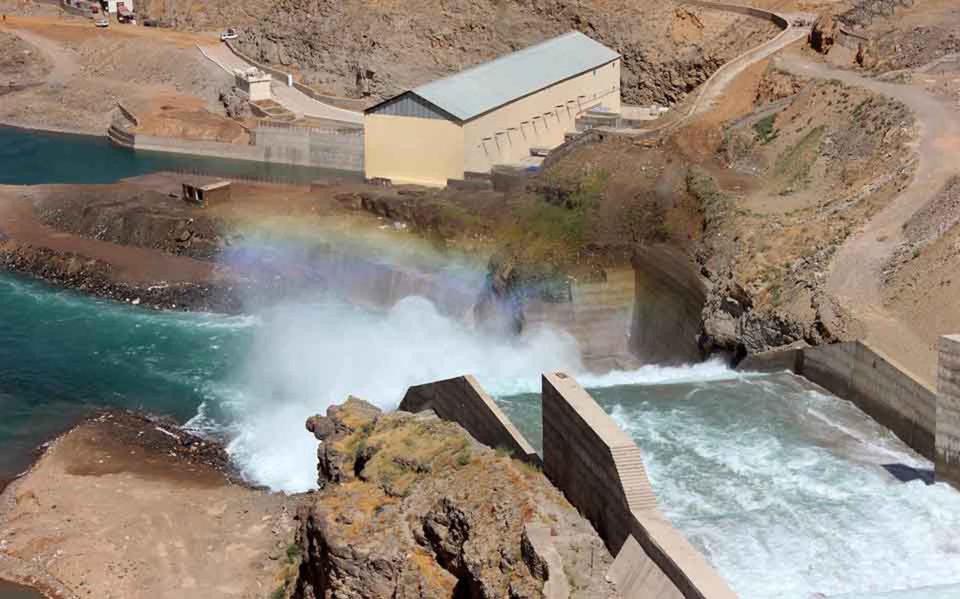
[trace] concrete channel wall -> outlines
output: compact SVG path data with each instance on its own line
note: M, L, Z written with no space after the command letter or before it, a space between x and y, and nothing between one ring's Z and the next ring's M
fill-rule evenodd
M789 23L784 17L777 13L771 11L760 9L750 6L702 0L679 0L683 4L694 5L699 7L743 15L769 21L784 29L788 27Z
M942 336L939 343L938 392L936 411L935 464L935 479L947 481L960 489L960 335Z
M533 448L480 385L471 374L454 378L416 386L409 388L400 404L399 409L414 413L429 409L433 410L439 417L459 424L480 442L491 447L502 447L508 449L517 458L533 463L540 464L540 458Z
M837 396L851 401L880 424L888 428L915 451L932 460L934 456L937 410L936 392L881 352L861 341L850 342L769 352L748 357L738 366L742 370L757 370L766 371L788 369L819 385Z
M264 158L267 162L272 162L308 166L321 166L325 168L348 171L362 171L364 166L364 139L362 130L347 132L319 130L291 127L258 127L252 131L254 145L259 148L263 148Z
M572 377L561 372L543 375L542 384L544 473L594 526L616 559L610 573L623 597L692 598L731 598L736 596L727 584L696 549L670 523L658 509L655 495L647 477L640 451L634 442Z
M457 422L479 441L489 446L510 448L521 459L542 463L545 475L592 524L616 559L608 573L624 599L730 599L736 596L723 579L659 510L653 490L647 478L639 448L572 377L561 373L543 375L542 386L543 424L543 461L471 375L410 387L400 405L400 409L415 412L431 408L442 418Z

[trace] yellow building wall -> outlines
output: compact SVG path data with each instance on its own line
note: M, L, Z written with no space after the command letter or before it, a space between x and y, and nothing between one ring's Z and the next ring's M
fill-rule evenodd
M601 105L611 112L620 112L620 59L611 63L562 82L513 102L464 124L464 170L468 172L489 172L493 165L516 163L530 156L530 147L552 148L564 143L564 134L575 130L575 120L581 113Z
M445 186L448 179L462 179L464 174L464 132L460 125L447 120L376 114L366 114L364 120L364 171L367 178L383 177L399 184L415 184L435 186Z

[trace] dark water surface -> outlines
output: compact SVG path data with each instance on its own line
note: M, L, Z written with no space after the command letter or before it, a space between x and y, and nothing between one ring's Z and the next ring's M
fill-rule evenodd
M121 179L161 171L195 172L215 176L246 178L293 183L306 183L324 177L357 178L356 174L306 167L155 152L133 151L113 145L106 137L45 132L0 126L0 184L21 185L68 183L89 184L113 183Z

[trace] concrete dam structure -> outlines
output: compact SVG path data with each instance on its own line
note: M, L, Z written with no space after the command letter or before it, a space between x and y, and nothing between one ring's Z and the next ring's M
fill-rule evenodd
M616 559L608 574L625 598L654 597L668 599L726 599L737 597L724 580L658 509L656 498L645 472L641 453L635 444L570 376L562 373L544 374L542 381L543 415L543 457L538 458L527 441L470 375L409 388L398 409L413 412L431 409L441 417L458 423L473 436L489 446L509 448L517 458L541 464L545 474L592 524Z
M399 408L406 411L434 410L440 417L457 422L484 444L511 451L516 458L541 465L545 474L592 524L617 559L607 574L625 597L686 597L739 596L745 599L839 597L941 598L960 593L960 557L951 552L950 540L960 525L960 493L946 484L933 484L932 465L851 402L831 395L802 377L780 371L775 374L739 374L716 363L672 368L651 367L614 376L578 375L590 388L589 394L573 377L557 372L542 376L540 392L500 390L492 397L469 375L409 388ZM937 437L943 456L937 463L937 479L948 479L942 461L955 467L958 442L944 432ZM948 357L940 365L957 380L960 362ZM943 341L954 358L960 338ZM955 381L942 383L949 395Z

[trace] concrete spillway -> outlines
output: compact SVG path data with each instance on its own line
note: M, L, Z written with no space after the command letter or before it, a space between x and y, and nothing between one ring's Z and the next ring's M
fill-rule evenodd
M590 393L639 444L662 510L733 586L739 595L747 599L825 597L919 599L960 596L960 546L955 539L960 531L960 493L942 483L930 485L931 465L849 403L819 391L800 379L787 374L739 377L700 366L697 370L673 372L680 380L671 384L640 384L594 387ZM538 395L516 395L497 398L501 406L537 446ZM648 381L663 377L663 369L650 369ZM609 377L592 381L593 385L608 385L616 379ZM642 373L634 373L634 381L643 381Z

